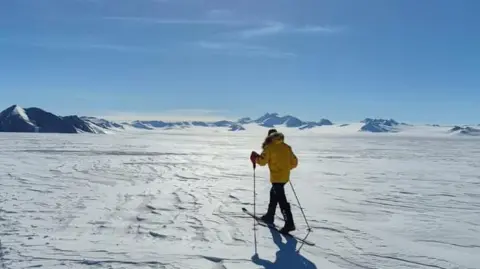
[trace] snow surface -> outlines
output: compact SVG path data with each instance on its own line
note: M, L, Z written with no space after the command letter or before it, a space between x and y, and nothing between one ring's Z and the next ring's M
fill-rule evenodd
M434 137L364 134L346 136L286 131L286 138L299 157L299 167L292 172L292 181L313 231L308 239L316 243L314 247L304 245L298 255L295 251L301 244L284 238L262 226L256 228L258 256L255 256L253 220L241 212L241 207L253 208L253 172L248 159L251 150L260 151L265 129L236 133L205 128L192 130L127 132L108 135L66 134L0 134L0 268L180 268L184 269L289 268L399 268L477 269L480 259L480 140L457 137ZM257 213L265 212L268 201L268 169L261 167L256 170ZM292 204L299 235L304 235L306 226L291 187L286 185L287 197Z

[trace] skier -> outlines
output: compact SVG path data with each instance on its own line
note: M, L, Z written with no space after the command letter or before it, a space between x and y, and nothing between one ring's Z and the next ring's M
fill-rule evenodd
M267 136L264 141L262 146L263 150L261 155L254 151L252 151L250 158L253 164L258 164L261 166L268 164L270 172L270 181L272 185L270 192L270 199L267 212L261 218L266 224L273 224L277 205L278 203L285 220L285 226L279 231L283 233L287 233L296 229L293 218L290 205L285 195L284 185L289 182L291 170L297 167L298 163L298 160L291 147L284 142L284 135L275 129L270 129Z

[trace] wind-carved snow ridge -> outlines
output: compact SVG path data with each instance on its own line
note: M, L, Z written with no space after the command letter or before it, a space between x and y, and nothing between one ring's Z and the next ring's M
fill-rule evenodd
M4 259L3 248L4 248L2 244L1 237L0 239L0 266L1 266L0 268L2 269L6 269L6 267Z

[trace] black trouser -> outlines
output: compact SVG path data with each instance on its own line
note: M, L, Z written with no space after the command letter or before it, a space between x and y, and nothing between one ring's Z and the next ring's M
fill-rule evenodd
M285 183L272 183L272 186L270 192L270 203L271 205L276 207L277 204L279 204L281 209L283 210L287 209L288 203L285 193L284 187Z
M285 183L273 183L270 192L270 201L267 213L264 219L269 222L273 222L274 217L277 205L278 203L280 206L280 208L285 221L285 227L290 227L286 229L294 227L294 223L292 214L290 206L286 198L284 187Z

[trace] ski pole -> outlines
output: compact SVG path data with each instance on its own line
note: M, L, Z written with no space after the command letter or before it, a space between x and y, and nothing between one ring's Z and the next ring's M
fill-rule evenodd
M293 185L291 181L291 180L289 181L294 194L301 210L303 216L305 220L306 224L308 228L308 231L311 231L311 229L308 223L307 219L303 210L303 208L300 203L300 202L296 193Z
M300 251L305 244L305 241L309 236L311 232L312 231L308 231L308 232L304 238L303 237L302 243L296 252L299 253L300 253Z
M256 216L256 178L255 171L256 165L257 164L253 163L253 188L254 212L254 216ZM257 246L256 229L256 220L254 217L253 222L254 236L255 250L255 254L257 254Z

